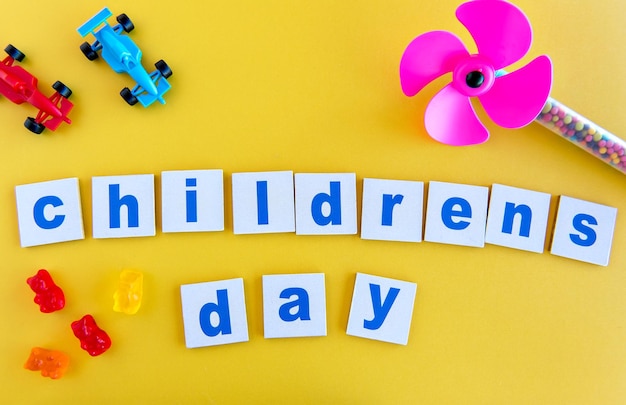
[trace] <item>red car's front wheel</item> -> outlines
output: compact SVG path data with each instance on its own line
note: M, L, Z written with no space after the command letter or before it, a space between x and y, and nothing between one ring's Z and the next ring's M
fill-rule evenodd
M25 122L24 125L27 129L36 134L40 134L44 131L45 127L44 125L37 122L35 120L33 117L28 117Z

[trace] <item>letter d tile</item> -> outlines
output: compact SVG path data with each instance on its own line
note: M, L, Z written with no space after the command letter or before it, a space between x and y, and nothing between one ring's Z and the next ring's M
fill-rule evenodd
M243 282L242 278L228 280L182 285L181 290L182 308L185 338L187 348L193 348L218 345L249 341Z

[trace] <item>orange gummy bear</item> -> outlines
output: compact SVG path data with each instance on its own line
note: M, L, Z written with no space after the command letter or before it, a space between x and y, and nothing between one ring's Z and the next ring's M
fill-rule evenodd
M31 349L30 355L23 368L33 371L41 371L41 375L53 379L61 378L69 366L69 357L63 352L36 347Z

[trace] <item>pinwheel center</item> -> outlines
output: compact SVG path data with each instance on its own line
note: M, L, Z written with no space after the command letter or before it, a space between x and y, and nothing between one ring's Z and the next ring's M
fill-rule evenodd
M479 55L472 55L460 61L453 72L453 79L454 87L461 93L469 97L476 97L484 94L491 88L495 81L496 75L493 67L488 59Z
M471 88L478 88L483 85L485 78L483 74L479 71L473 71L469 73L466 76L465 80L467 85Z

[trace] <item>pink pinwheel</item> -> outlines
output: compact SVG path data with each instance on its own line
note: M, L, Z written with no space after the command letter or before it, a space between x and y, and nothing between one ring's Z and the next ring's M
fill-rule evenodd
M436 94L427 106L425 114L425 127L430 136L442 143L458 146L478 144L489 139L489 132L479 120L469 98L477 97L489 117L500 126L508 128L518 128L526 125L537 117L549 96L552 82L552 67L550 59L543 54L519 69L507 74L502 69L516 62L526 55L532 42L532 31L527 17L515 6L503 0L474 0L460 5L456 12L457 18L469 31L477 45L478 54L470 54L458 37L448 31L432 31L419 36L410 43L403 54L400 66L400 75L402 90L408 96L413 96L435 79L447 73L452 73L452 81Z

